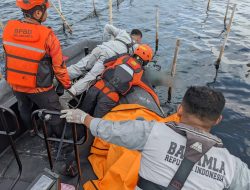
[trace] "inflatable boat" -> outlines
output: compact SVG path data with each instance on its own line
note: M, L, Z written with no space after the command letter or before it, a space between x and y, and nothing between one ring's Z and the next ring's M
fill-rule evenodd
M0 149L0 189L17 189L19 190L32 189L32 185L41 184L47 182L43 189L74 189L78 186L81 190L83 183L85 189L92 189L89 184L95 184L100 189L108 189L108 186L100 187L101 181L109 179L110 183L114 185L114 181L110 180L110 174L108 170L103 171L99 168L96 168L98 160L100 160L104 166L106 163L113 164L107 158L108 153L110 146L104 143L94 141L95 145L101 149L104 144L106 153L100 155L92 146L91 151L91 157L88 158L90 145L89 141L82 145L73 144L81 150L79 154L82 177L74 177L58 176L58 171L52 172L51 167L50 159L55 159L58 148L63 143L55 143L50 150L52 155L48 155L48 144L44 143L44 138L34 137L29 137L19 115L17 107L17 101L11 89L3 78L0 82L0 133L1 138ZM127 96L120 100L120 104L104 117L107 119L117 120L142 118L148 120L156 119L163 122L168 120L160 107L155 102L151 95L138 87L134 87ZM95 48L101 42L89 40L84 40L64 49L63 53L67 66L75 64ZM136 155L134 163L136 166L127 165L127 168L134 169L133 173L130 177L126 177L126 179L132 178L132 184L125 183L120 189L125 189L135 185L139 161L139 155ZM61 169L60 160L57 163L57 168ZM131 154L131 152L122 150L126 155ZM119 179L117 185L121 184L124 179ZM169 120L179 120L175 116ZM53 185L53 180L57 185ZM48 160L48 156L52 157ZM50 168L45 170L43 168ZM133 160L133 155L131 159Z

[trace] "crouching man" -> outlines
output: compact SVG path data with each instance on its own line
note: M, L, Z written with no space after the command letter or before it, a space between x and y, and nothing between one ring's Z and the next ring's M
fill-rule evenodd
M151 47L146 44L140 44L135 50L133 55L131 56L127 54L109 59L104 62L105 69L96 84L91 87L87 92L82 105L82 109L86 112L94 116L100 118L107 114L111 109L118 105L121 96L126 96L130 91L133 86L137 86L143 89L150 94L156 103L160 105L158 97L149 83L144 73L144 67L152 60L153 56L153 51Z
M245 163L236 157L230 154L227 149L222 146L222 141L218 138L210 133L212 126L216 125L223 119L221 114L224 108L225 102L223 94L207 87L190 87L187 91L177 112L181 119L179 123L161 123L153 121L127 121L115 122L94 118L80 110L63 110L61 118L66 118L67 121L86 125L90 130L93 135L101 138L111 143L126 147L130 149L134 149L142 151L141 164L138 183L136 189L151 190L161 189L174 190L190 190L210 189L217 190L229 189L232 190L250 190L250 171Z

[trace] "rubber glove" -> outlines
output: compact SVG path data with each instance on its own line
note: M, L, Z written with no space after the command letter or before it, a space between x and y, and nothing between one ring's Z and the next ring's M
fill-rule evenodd
M69 109L69 105L68 104L74 97L72 95L76 96L74 95L76 95L76 91L73 86L68 90L73 94L71 95L68 91L64 91L64 94L63 95L59 97L59 101L62 107L62 109Z
M71 123L84 124L84 121L86 117L88 114L83 111L79 109L68 109L66 110L62 110L61 113L64 114L59 117L61 118L65 118L68 123Z

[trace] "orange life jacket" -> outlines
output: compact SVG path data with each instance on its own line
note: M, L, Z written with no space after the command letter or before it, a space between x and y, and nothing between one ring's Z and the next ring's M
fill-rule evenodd
M47 27L40 25L31 24L16 20L8 21L3 34L3 44L6 55L6 79L8 83L12 86L31 88L42 87L51 87L53 78L52 62L51 58L46 53L45 45L47 39L49 35L52 31Z
M147 91L154 99L157 103L159 105L160 103L157 95L154 91L147 83L143 81L143 78L144 70L142 66L136 59L132 57L128 54L126 54L117 58L111 59L110 59L104 63L105 69L101 77L103 79L113 86L120 94L125 95L128 93L132 86L138 86Z

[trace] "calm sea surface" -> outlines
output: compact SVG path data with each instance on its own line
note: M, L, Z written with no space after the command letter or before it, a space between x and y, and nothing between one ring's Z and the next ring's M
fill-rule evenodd
M176 38L181 39L181 45L177 68L177 72L174 84L172 106L174 107L179 103L187 87L193 85L205 85L213 80L215 73L214 63L218 56L221 45L225 36L224 27L224 17L227 0L211 0L210 7L207 12L207 0L159 0L155 1L149 0L136 0L132 1L128 0L121 1L118 9L116 5L116 1L113 2L113 21L115 26L129 30L133 28L138 28L142 30L144 34L143 42L151 44L154 48L155 28L155 12L157 5L160 10L160 29L159 33L160 43L159 51L156 59L161 66L163 70L169 71L172 62ZM237 3L237 8L232 28L218 75L217 82L211 86L222 91L226 97L227 102L223 122L212 131L218 136L223 139L225 145L231 153L239 157L243 160L250 166L250 0L232 1L230 3ZM73 24L73 35L65 35L62 30L62 23L58 15L52 7L49 11L49 17L45 24L51 26L59 37L63 46L71 45L84 38L96 39L101 40L103 28L108 21L108 13L107 6L108 0L95 0L96 7L99 17L91 17L93 10L93 5L91 0L62 0L62 10L69 23ZM15 0L2 0L0 3L0 18L5 24L8 19L18 19L22 16L19 10L15 6ZM158 87L162 102L165 102L167 97L167 87ZM230 18L231 10L230 9L227 24ZM0 65L3 65L3 60L1 59ZM56 0L54 0L54 4L58 5Z

